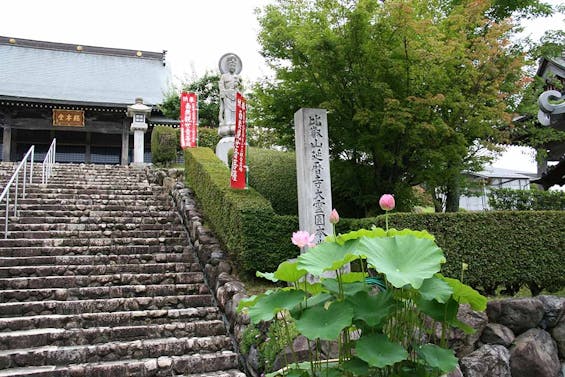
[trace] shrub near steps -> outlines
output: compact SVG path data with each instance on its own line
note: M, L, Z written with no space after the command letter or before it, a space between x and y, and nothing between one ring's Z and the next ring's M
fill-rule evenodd
M203 273L181 223L172 207L167 194L159 187L148 183L143 170L119 166L58 164L49 185L34 184L29 187L26 198L19 201L19 217L10 219L8 239L0 239L0 376L197 376L240 377L245 375L238 370L238 358L221 316L204 281Z

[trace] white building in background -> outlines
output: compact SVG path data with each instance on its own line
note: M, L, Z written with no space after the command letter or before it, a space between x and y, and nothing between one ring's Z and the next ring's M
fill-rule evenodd
M476 211L489 210L488 198L488 194L492 189L503 188L521 190L530 190L530 179L534 178L536 174L531 174L505 169L487 166L483 171L468 173L469 177L475 184L473 188L469 189L468 195L461 195L459 204L460 208L471 211ZM472 192L476 195L471 195Z

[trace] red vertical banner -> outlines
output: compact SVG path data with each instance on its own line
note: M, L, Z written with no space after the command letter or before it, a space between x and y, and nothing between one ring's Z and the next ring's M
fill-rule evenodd
M247 138L246 112L247 110L246 99L238 92L236 95L236 116L235 135L231 171L230 186L235 189L246 189L247 185L246 149Z
M182 92L180 100L180 144L182 149L189 147L196 147L198 138L198 108L197 93L192 93Z

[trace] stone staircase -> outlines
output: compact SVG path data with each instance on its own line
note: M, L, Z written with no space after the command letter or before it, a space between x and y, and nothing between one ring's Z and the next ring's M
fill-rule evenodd
M8 239L0 239L0 376L195 376L240 377L245 375L238 370L238 358L219 311L204 280L204 276L184 229L163 189L148 183L143 170L113 165L92 165L58 164L49 185L34 184L29 188L26 199L21 200L19 217L10 219Z

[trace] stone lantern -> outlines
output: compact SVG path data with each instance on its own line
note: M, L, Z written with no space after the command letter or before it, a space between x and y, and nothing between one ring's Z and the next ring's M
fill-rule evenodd
M143 165L144 161L144 133L147 131L148 127L146 120L150 117L151 111L151 107L147 106L143 104L143 99L139 97L135 99L135 104L128 106L127 116L134 118L130 129L134 135L134 154L133 165Z

